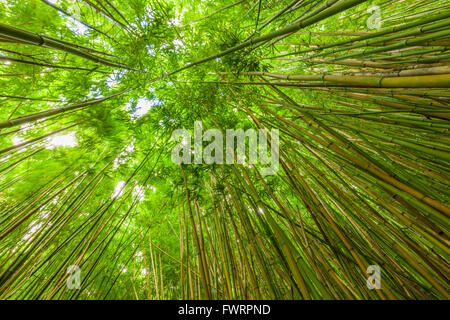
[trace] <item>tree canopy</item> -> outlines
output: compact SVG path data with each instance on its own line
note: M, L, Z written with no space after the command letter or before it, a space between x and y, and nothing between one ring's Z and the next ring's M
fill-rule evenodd
M450 2L446 0L127 0L0 0L0 299L449 299L450 70ZM194 132L194 121L201 121L204 129L279 129L279 171L274 175L261 175L262 164L204 164L176 165L171 159L172 148L179 142L171 139L173 131L181 128ZM370 265L381 269L381 288L374 290L367 285ZM80 281L78 289L70 288L71 265L80 268Z

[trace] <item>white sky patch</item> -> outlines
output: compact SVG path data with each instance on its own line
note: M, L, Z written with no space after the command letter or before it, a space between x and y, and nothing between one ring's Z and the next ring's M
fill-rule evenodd
M35 127L34 125L30 123L26 123L26 124L21 125L21 130L23 134L27 133L28 130L36 128Z
M109 76L106 81L106 85L110 88L120 83L120 79L125 75L126 71L124 71L114 70Z
M174 47L175 45L176 50L181 49L179 48L183 48L185 47L182 41L178 39L175 39L173 42Z
M62 135L57 135L50 138L47 146L46 149L51 150L52 150L58 147L74 147L78 145L78 142L75 135L75 131L70 133Z
M133 138L130 144L127 145L124 151L119 154L114 161L113 168L113 170L115 170L120 166L118 165L124 164L130 159L130 155L134 150L134 143L135 139Z
M57 98L59 99L61 103L67 103L68 101L66 97L63 96L65 95L61 95Z
M126 273L128 271L123 264L120 264L118 265L120 268L121 273Z
M31 237L32 237L34 233L38 231L43 225L43 223L41 222L33 221L30 225L28 231L27 229L27 233L23 236L21 240L27 240Z
M103 97L102 93L100 88L96 88L94 84L90 89L90 91L87 96L87 98L91 99L94 98L99 98Z
M132 194L134 199L136 197L138 202L143 202L145 199L145 191L143 186L137 185L134 188Z
M14 136L12 139L13 145L15 146L25 141L24 140L23 138L18 136Z
M149 55L151 56L155 55L154 45L147 45L146 48Z
M87 33L89 29L89 28L84 25L78 21L68 17L68 19L65 23L68 28L73 32L78 35L83 35Z
M175 26L180 26L181 24L181 19L179 17L175 17L175 18L168 21L169 26L171 24Z
M42 219L47 219L50 215L50 211L42 210L45 208L42 208L39 214Z
M1 158L0 159L0 163L1 163L5 162L9 160L11 156L9 155L7 155Z
M150 100L148 99L142 98L144 99L139 99L134 110L131 108L131 104L127 104L126 108L131 112L130 114L131 120L135 121L143 116L148 113L150 109L154 106L159 104L159 100L155 98Z
M113 193L111 197L113 199L119 197L123 193L126 182L124 181L119 181L116 185Z
M5 7L10 8L12 8L14 5L14 3L10 2L12 3L7 3L11 1L7 0L0 0L0 4L1 2Z
M101 39L103 38L97 38L90 40L93 45L95 44L96 45L100 48L102 48L102 50L111 54L114 54L115 52L114 48L107 42L103 40ZM123 71L125 71L124 69Z
M151 7L150 6L146 8L146 12L147 14L151 21L152 20L154 19L154 13Z
M141 262L143 259L143 253L142 251L138 251L136 254L136 258L134 259L138 262Z
M65 22L66 27L68 27L71 31L77 35L85 35L89 30L90 29L75 19L73 17L75 17L80 20L80 10L78 6L72 5L68 11L68 13L72 16L70 17L60 12L58 12L61 18L66 19ZM56 1L49 1L55 4L56 4Z

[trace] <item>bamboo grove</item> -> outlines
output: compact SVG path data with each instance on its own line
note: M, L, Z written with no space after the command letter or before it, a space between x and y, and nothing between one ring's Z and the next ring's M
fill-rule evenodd
M0 0L0 299L449 299L450 135L450 0L222 0L129 0ZM195 121L201 121L206 128L278 129L280 133L279 170L275 176L262 176L259 165L175 165L169 156L175 144L170 135L178 127L193 131ZM380 266L382 288L371 291L366 284L368 266ZM72 289L67 286L71 265L81 269L80 288Z

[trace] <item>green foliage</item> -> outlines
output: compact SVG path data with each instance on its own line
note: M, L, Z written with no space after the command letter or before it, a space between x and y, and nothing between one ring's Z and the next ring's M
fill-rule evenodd
M449 34L438 36L419 46L412 46L394 29L378 34L367 26L370 5L379 5L383 19L383 28L404 27L406 23L417 23L405 30L421 29L424 18L448 13L448 1L338 1L355 4L295 30L260 41L261 37L280 30L320 8L312 17L334 10L329 1L300 1L257 33L256 20L259 27L287 6L290 1L261 1L245 1L232 5L234 1L176 0L86 1L64 0L52 1L0 1L0 233L0 299L8 299L360 299L448 299L447 271L449 198L448 175ZM276 176L260 176L261 165L175 165L171 159L171 132L182 127L193 133L194 121L202 121L204 128L276 129L280 130L280 168ZM385 276L382 291L366 289L367 265L382 265ZM78 265L82 271L81 290L69 290L66 284L69 265ZM4 24L47 37L38 44L5 32ZM402 45L396 50L369 51L386 46L389 41ZM401 73L431 76L420 83ZM357 59L340 61L340 57L357 52L362 53ZM237 50L232 49L250 40L254 42ZM426 84L430 81L442 83L434 88ZM221 57L201 60L232 50ZM433 32L408 37L413 40ZM345 48L355 43L362 44L357 48ZM385 81L401 81L388 86Z

